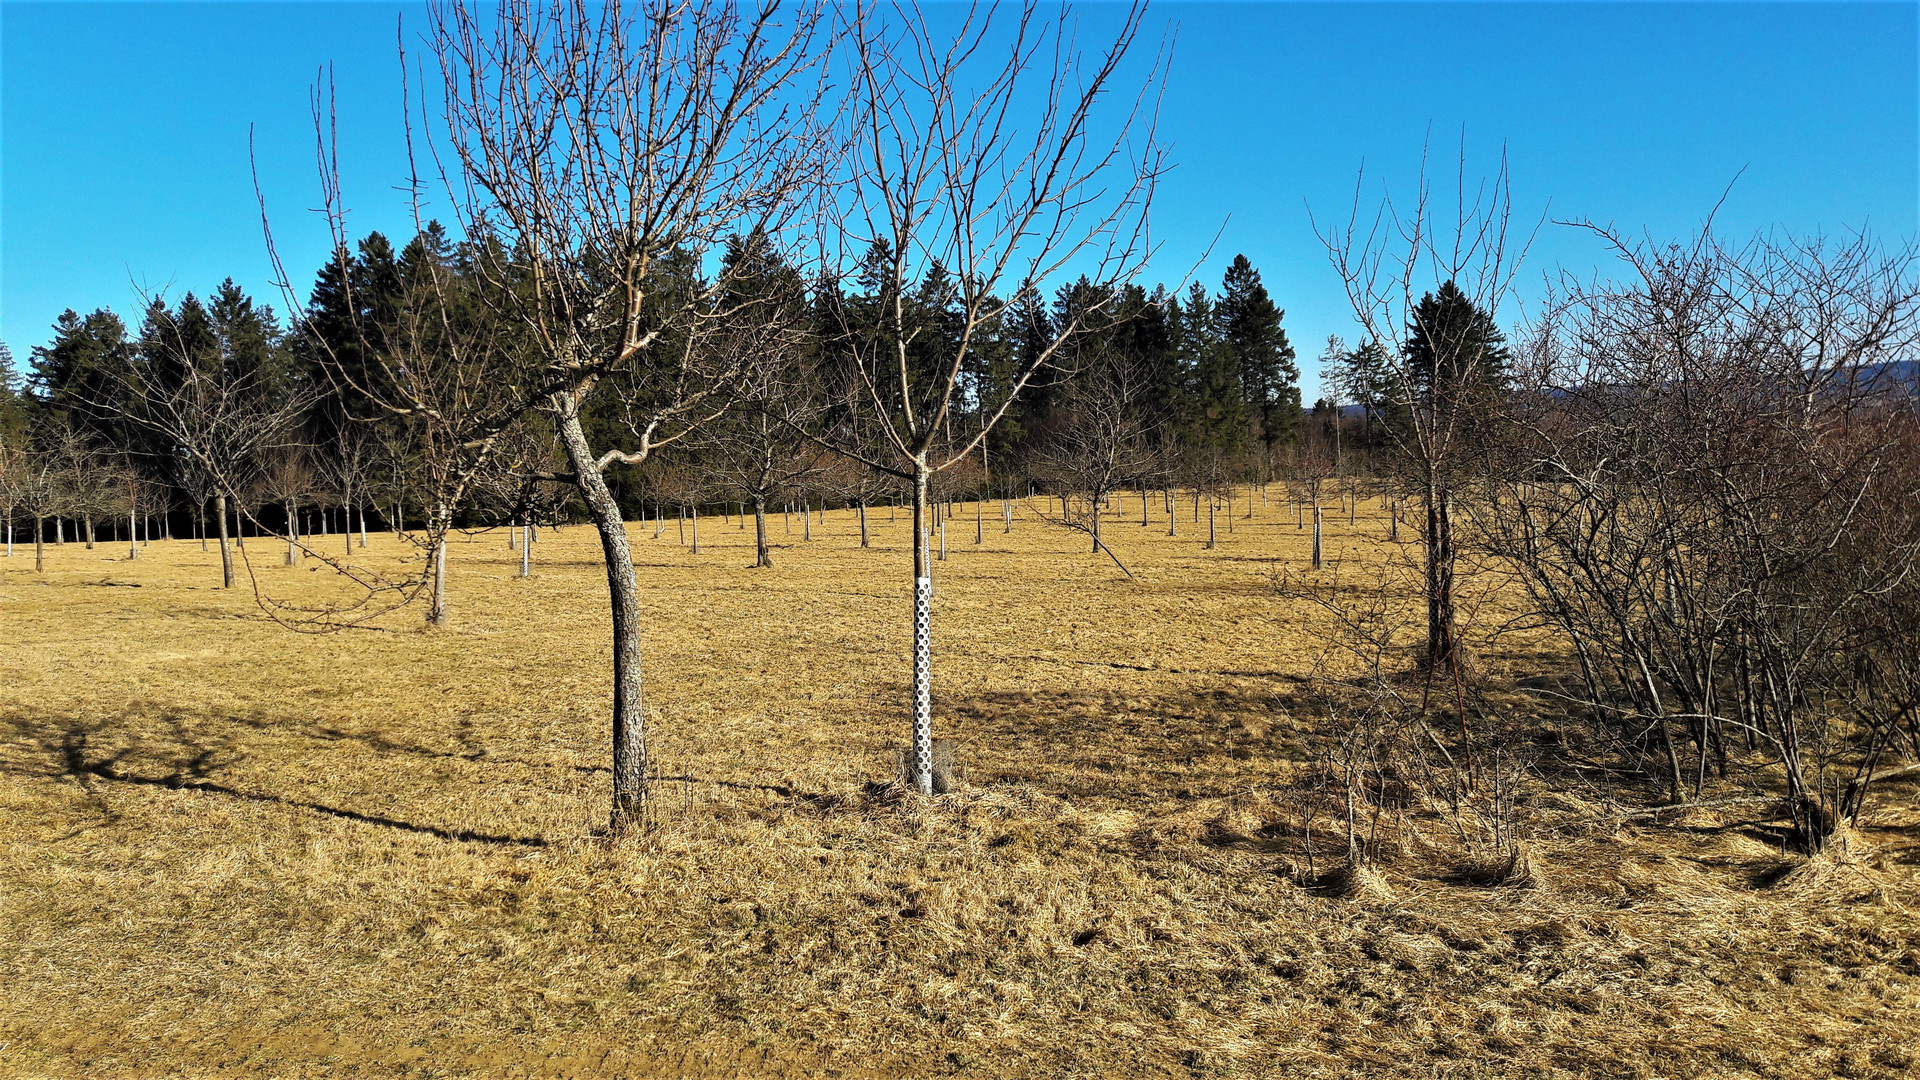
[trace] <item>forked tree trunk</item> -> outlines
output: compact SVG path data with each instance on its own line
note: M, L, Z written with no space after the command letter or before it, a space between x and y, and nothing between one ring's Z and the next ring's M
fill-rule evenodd
M228 541L227 496L223 493L216 495L215 513L219 523L219 544L222 566L223 588L232 589L234 584L234 575L232 554Z
M754 510L756 559L753 568L771 568L770 548L767 536L765 496L757 494L753 501Z
M564 399L555 425L575 474L576 484L601 539L609 584L612 621L613 699L612 708L613 784L610 826L616 832L646 823L648 805L647 753L640 639L640 606L632 553L621 511L592 455L578 417L577 405Z
M913 561L914 577L913 610L912 719L910 757L910 780L922 795L933 794L932 739L930 693L931 613L932 584L930 574L927 494L930 472L923 458L914 462L915 470L912 498Z

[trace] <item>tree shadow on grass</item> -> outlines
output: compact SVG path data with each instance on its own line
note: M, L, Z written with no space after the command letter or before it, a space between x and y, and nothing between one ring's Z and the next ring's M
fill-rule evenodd
M235 761L237 753L229 743L196 739L177 715L163 715L169 733L162 746L149 739L139 745L128 743L108 752L89 745L96 737L112 729L114 722L54 721L16 714L3 717L17 738L40 751L42 767L16 760L0 760L0 769L22 775L73 779L92 794L102 784L204 792L259 804L272 804L366 824L453 841L529 847L547 847L545 838L505 835L425 824L280 795L244 790L211 778L214 771ZM137 754L149 767L139 770L127 764Z
M1007 690L941 703L938 710L958 727L970 775L975 783L1017 782L1059 797L1129 805L1232 796L1257 786L1274 786L1312 756L1317 735L1308 704L1271 690L1218 686L1192 690L1140 689L1118 686L1104 691L1066 692Z

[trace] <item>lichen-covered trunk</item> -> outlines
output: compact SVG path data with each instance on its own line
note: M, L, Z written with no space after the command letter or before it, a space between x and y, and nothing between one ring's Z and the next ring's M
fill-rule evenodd
M233 559L228 540L227 500L225 494L217 494L216 499L216 514L219 524L219 546L221 555L223 588L233 589L234 581Z
M755 528L756 562L754 568L771 568L770 550L767 534L765 497L757 494L753 501Z
M930 574L928 485L930 473L923 458L916 462L912 496L913 562L914 573L912 690L911 781L924 796L933 794L930 670L932 584Z
M555 423L576 478L576 485L600 535L609 583L613 644L613 702L612 706L613 784L610 826L615 832L646 823L648 807L647 753L640 640L640 608L632 555L621 512L591 452L578 417L577 404L562 398Z
M437 627L445 626L449 619L445 592L446 576L446 550L447 536L450 526L450 515L448 507L444 503L436 504L434 513L433 534L431 601L429 615L430 624Z

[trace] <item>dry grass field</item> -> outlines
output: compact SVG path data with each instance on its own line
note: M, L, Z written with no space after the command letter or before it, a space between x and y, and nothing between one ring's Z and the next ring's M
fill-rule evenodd
M606 840L606 584L590 528L543 535L525 581L502 532L460 537L451 550L451 627L428 632L416 607L347 633L302 636L265 620L250 590L218 591L218 557L191 541L153 542L132 562L121 545L49 547L44 575L20 549L0 575L0 1077L1215 1076L1920 1076L1920 815L1913 785L1888 785L1853 842L1811 861L1788 855L1740 807L1628 817L1650 794L1542 766L1514 797L1535 867L1525 884L1461 884L1463 848L1444 813L1415 809L1381 869L1333 889L1304 855L1333 826L1295 796L1332 738L1315 689L1332 629L1314 607L1275 592L1276 570L1305 567L1308 537L1277 504L1238 520L1213 551L1183 507L1177 538L1116 516L1106 533L1135 578L1025 510L1011 535L956 518L936 574L936 726L962 744L969 788L924 802L886 784L905 731L908 528L875 511L876 547L859 549L852 514L833 512L809 544L773 521L775 569L751 571L750 531L703 519L701 555L633 526L648 607L648 685L663 821L649 834ZM329 569L281 566L281 548L263 539L251 551L263 591L295 600L339 593ZM1385 558L1385 522L1367 507L1354 527L1329 514L1331 552L1353 564ZM1514 652L1491 658L1497 676L1551 661ZM399 559L399 544L376 535L366 560Z

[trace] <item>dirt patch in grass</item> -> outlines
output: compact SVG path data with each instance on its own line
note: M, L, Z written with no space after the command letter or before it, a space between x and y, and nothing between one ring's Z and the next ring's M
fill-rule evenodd
M634 528L648 602L648 690L661 775L658 830L616 842L598 837L607 791L605 588L590 530L543 535L526 581L500 533L454 544L451 628L428 633L409 610L361 632L300 636L263 621L249 593L217 591L218 558L190 541L154 542L132 563L118 550L52 547L44 576L22 557L0 562L0 1074L24 1076L717 1076L1910 1075L1920 1064L1920 846L1914 785L1890 785L1861 831L1814 861L1786 855L1755 806L1623 819L1611 793L1569 778L1525 793L1528 872L1469 865L1443 814L1414 806L1365 872L1345 872L1328 822L1299 794L1328 738L1312 691L1329 630L1310 607L1275 596L1272 570L1305 565L1309 540L1275 505L1205 550L1199 538L1110 525L1135 580L1029 518L936 564L936 713L940 734L960 741L971 788L926 802L887 785L906 710L907 527L875 512L876 548L860 550L853 515L836 512L754 572L747 532L703 521L701 556ZM1382 558L1386 523L1363 514L1328 519L1329 548L1340 559ZM327 570L260 566L263 589L310 601L335 588ZM368 560L398 560L404 549L375 536Z

